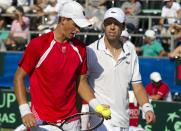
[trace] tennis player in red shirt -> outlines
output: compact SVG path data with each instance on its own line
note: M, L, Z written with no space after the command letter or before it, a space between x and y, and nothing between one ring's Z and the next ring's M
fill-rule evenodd
M87 71L86 51L85 44L73 37L76 33L80 32L80 28L86 27L90 25L89 21L85 17L84 11L82 7L79 3L73 1L71 2L67 2L62 8L59 13L59 19L58 24L54 31L48 33L36 38L32 39L28 45L20 62L14 78L14 88L15 92L19 105L20 112L22 119L23 124L27 127L32 128L33 126L33 130L40 130L39 127L35 127L37 120L50 122L55 123L62 120L71 115L78 113L78 109L76 107L76 103L77 89L79 94L89 105L95 109L100 104L95 98L91 89L88 84L86 75ZM29 75L29 79L31 99L31 110L27 103L26 94L26 88L24 84L24 80L27 75ZM53 129L46 126L46 130L53 130ZM73 125L76 125L77 123L73 121ZM76 86L76 85L78 85L78 90Z

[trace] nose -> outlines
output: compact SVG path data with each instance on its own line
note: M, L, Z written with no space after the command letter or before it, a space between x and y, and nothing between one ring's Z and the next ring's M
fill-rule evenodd
M115 27L115 23L111 23L110 27L112 28L110 29L114 29Z

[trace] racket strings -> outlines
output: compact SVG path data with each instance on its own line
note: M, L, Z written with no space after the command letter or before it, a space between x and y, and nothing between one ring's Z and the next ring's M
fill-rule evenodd
M71 118L66 120L62 126L61 124L61 129L64 131L71 131L72 129L76 129L80 130L81 126L80 118L82 117L79 116L75 116Z
M70 117L67 120L66 118L64 122L63 120L61 127L60 125L60 129L62 129L64 131L71 131L72 129L76 129L78 131L90 131L98 127L103 123L104 119L105 118L101 117L103 116L96 113L93 113L90 112L86 113L79 113L75 115Z
M103 119L100 115L95 114L91 114L93 115L90 115L89 122L89 128L87 129L93 129L100 125L102 123Z

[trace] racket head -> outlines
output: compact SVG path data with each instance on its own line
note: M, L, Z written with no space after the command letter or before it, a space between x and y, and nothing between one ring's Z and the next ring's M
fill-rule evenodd
M70 116L63 121L60 126L60 129L64 131L68 131L70 128L69 126L67 129L67 125L73 121L78 120L76 125L76 129L77 128L81 131L90 131L95 129L102 125L104 121L104 117L100 114L95 112L85 112L81 113L78 113L74 115ZM81 125L83 124L87 124L85 125ZM84 120L84 123L83 122Z

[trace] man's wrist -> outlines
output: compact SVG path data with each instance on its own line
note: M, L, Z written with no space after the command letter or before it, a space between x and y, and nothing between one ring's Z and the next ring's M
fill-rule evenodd
M28 104L26 102L25 104L21 104L19 107L21 117L22 117L30 113L32 113Z
M90 107L91 107L95 110L97 109L95 108L99 105L100 105L98 101L97 102L96 98L94 98L90 100L89 103Z
M143 103L142 110L145 114L147 111L151 111L154 112L152 105L149 103L145 103L144 105Z

